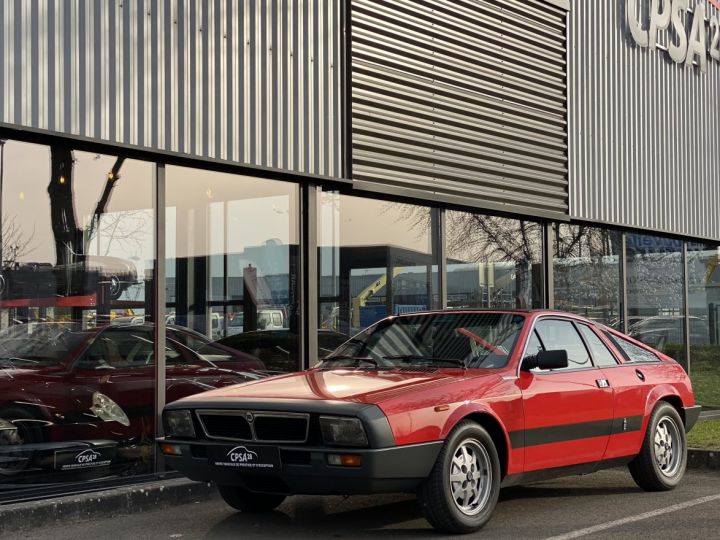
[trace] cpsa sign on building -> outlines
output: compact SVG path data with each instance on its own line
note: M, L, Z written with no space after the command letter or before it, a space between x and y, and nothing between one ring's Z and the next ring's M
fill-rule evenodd
M633 39L638 46L652 49L663 48L674 62L688 66L697 64L703 73L707 70L708 56L712 61L720 62L720 20L712 8L704 1L697 2L688 0L626 0L626 22ZM709 0L713 6L720 9L720 0ZM662 32L666 36L665 43L658 39Z

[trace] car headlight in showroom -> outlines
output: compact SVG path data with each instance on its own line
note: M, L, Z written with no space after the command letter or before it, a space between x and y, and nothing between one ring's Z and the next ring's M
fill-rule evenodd
M90 409L97 417L104 421L115 421L126 427L130 425L130 421L127 415L119 405L109 397L99 392L94 392L92 398L92 405Z
M191 438L195 438L195 432L192 418L191 411L187 410L168 410L163 413L164 426L166 435L171 436Z
M368 440L362 423L359 418L344 417L320 416L319 418L322 436L325 444L339 446L368 446Z

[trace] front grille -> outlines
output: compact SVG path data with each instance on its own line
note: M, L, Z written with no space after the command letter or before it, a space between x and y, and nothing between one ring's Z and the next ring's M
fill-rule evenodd
M257 441L280 441L297 442L302 443L307 439L308 425L308 417L259 416L255 418L254 428Z
M253 440L250 426L245 417L238 414L227 414L209 413L199 412L198 416L207 435L212 438L217 438L237 440Z
M268 443L288 443L301 444L307 442L308 436L310 415L302 413L236 410L199 410L197 415L201 425L208 438L217 439L249 441Z

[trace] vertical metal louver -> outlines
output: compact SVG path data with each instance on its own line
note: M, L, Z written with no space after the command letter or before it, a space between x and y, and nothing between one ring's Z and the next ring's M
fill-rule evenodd
M107 142L320 175L337 176L341 174L340 148L341 117L340 94L341 72L340 3L323 0L11 0L1 0L0 13L0 123Z
M567 11L541 0L352 0L351 14L352 34L352 172L355 181L381 184L389 189L418 190L424 197L540 216L557 217L567 215L566 33Z
M570 210L573 218L717 240L720 236L720 160L717 141L720 122L720 64L708 54L705 74L695 65L677 64L669 57L668 46L678 40L670 28L658 32L655 50L636 46L627 25L625 2L574 2L571 13L569 98L570 144ZM712 44L714 30L710 21L720 17L720 10L705 1L708 49ZM694 12L683 10L682 17L688 30L692 27ZM642 0L636 7L649 6L651 2ZM649 19L643 14L643 27L648 28ZM692 8L703 3L690 2Z

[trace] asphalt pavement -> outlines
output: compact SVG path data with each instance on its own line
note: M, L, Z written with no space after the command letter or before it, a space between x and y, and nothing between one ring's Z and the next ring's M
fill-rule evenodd
M682 484L674 492L646 493L638 489L625 469L616 469L579 477L571 477L503 490L493 518L483 530L468 537L477 538L539 539L568 540L573 538L614 539L720 539L720 472L688 471ZM414 496L407 495L344 497L290 497L275 512L261 515L248 515L235 512L219 498L141 513L52 525L11 534L13 539L62 540L141 539L248 539L389 538L443 538L431 529L420 513Z

